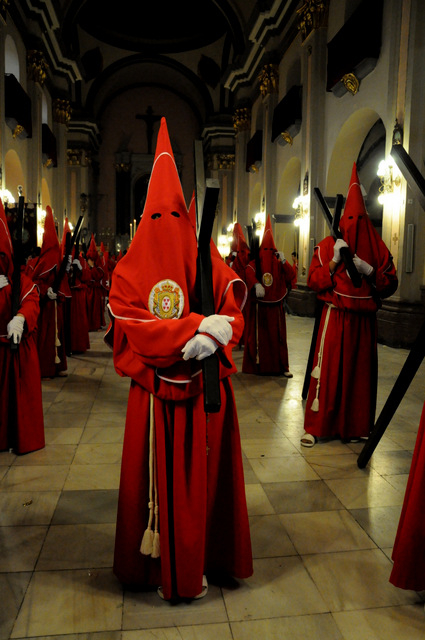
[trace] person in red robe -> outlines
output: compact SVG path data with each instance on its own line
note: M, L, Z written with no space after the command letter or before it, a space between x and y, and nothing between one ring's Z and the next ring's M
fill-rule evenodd
M51 207L47 205L42 246L40 255L33 269L32 278L33 282L37 284L40 294L40 311L37 340L41 374L41 378L51 378L58 376L66 375L67 365L65 346L64 312L63 311L65 299L71 296L66 273L62 280L57 291L53 291L52 285L54 284L56 274L60 268L61 256L61 249L56 231L53 214Z
M14 266L13 261L13 247L2 202L0 199L0 374L1 378L0 393L0 451L11 449L17 454L23 454L44 448L45 442L40 369L36 341L37 324L39 312L39 295L37 287L28 276L21 272L20 281L20 302L16 315L12 318L12 287ZM14 352L11 348L11 340L19 345Z
M105 248L103 241L102 240L100 250L100 263L104 273L103 277L101 281L101 289L102 307L104 311L108 300L110 284L109 261L109 252Z
M307 282L324 304L321 317L305 411L304 434L301 438L301 445L308 447L314 446L317 438L338 437L345 441L368 437L374 423L377 389L377 323L376 314L381 305L381 301L394 293L398 285L397 277L391 254L370 221L363 198L355 164L354 164L344 212L340 222L340 228L343 238L336 241L329 235L315 247ZM357 288L353 285L340 255L340 247L349 247L355 265L362 278L361 287Z
M425 404L424 404L415 445L402 509L392 553L393 567L390 576L390 582L399 588L417 591L425 591L425 520L424 516L425 510Z
M245 284L225 265L217 250L211 250L214 294L216 314L205 318L200 311L196 293L197 240L195 232L187 210L164 118L162 118L152 172L143 214L129 250L115 268L109 299L109 309L112 321L105 338L113 347L116 372L131 379L124 440L115 543L114 572L122 583L144 588L157 586L163 599L196 598L207 593L207 571L223 571L241 579L252 575L252 555L244 483L239 428L230 374L237 370L230 357L232 348L238 341L243 329L242 307L246 296ZM204 414L202 359L216 351L228 357L230 368L220 365L221 407L219 413Z
M292 268L285 259L282 252L277 251L273 236L270 217L268 216L266 222L264 234L260 245L258 260L251 260L245 270L250 299L245 328L244 339L245 347L242 368L242 372L251 374L272 375L283 375L291 379L292 374L289 370L289 360L288 355L284 301L290 290L293 273Z
M105 324L104 310L102 300L102 281L104 277L104 271L101 265L100 258L96 245L94 236L92 233L90 245L86 253L87 264L89 269L90 277L87 283L87 310L89 326L89 331L99 331Z
M89 270L84 260L75 257L75 251L74 251L69 280L72 296L70 320L70 333L71 353L83 353L90 349L89 327L87 311L87 283L90 278Z

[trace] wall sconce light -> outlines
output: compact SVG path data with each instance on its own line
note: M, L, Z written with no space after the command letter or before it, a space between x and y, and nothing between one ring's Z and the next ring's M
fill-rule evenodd
M6 189L0 189L0 197L3 203L6 204L11 204L15 203L15 199L10 191Z
M378 202L382 205L384 204L386 200L394 194L394 187L399 187L401 183L400 175L394 173L394 169L392 165L388 163L383 159L379 164L377 174L380 177L381 183L379 190Z
M305 196L300 196L300 195L295 198L292 206L295 211L294 225L298 227L305 225L308 217L308 198Z
M230 251L230 246L229 239L227 234L220 234L218 237L217 248L219 252L223 259L227 257L229 255Z
M254 218L255 227L255 231L256 235L260 237L260 239L261 239L264 232L265 224L265 211L262 211L257 213Z

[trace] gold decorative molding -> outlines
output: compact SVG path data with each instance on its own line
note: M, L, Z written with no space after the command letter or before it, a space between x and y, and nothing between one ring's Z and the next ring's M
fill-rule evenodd
M54 122L67 125L71 118L72 113L72 109L69 100L63 99L54 99L52 104L53 120Z
M43 52L35 50L29 50L27 53L27 72L29 79L40 84L43 87L46 77L46 71L49 66L45 60Z
M301 32L302 40L303 41L309 36L312 31L324 26L325 26L328 12L329 0L306 0L300 8L296 12L298 16L298 30Z
M15 140L17 137L21 137L21 135L25 130L23 126L18 124L13 131L12 136Z
M130 163L122 162L118 163L114 163L114 167L117 173L128 172L130 171L131 165Z
M235 165L235 154L229 153L209 153L207 157L207 168L212 171L222 170L223 171L229 170L233 170Z
M260 84L260 92L263 98L264 96L274 93L278 93L279 75L278 66L274 64L270 63L265 65L262 70L258 77Z
M346 73L341 79L342 82L347 90L348 91L353 95L354 95L358 92L359 88L359 81L356 76L352 73Z
M293 138L292 137L289 133L288 131L285 131L280 134L284 141L291 146L292 146L293 142Z
M81 166L82 162L83 150L82 148L78 148L74 149L68 148L67 151L67 161L68 165L77 166Z
M251 112L249 108L243 107L244 108L239 108L235 110L233 117L233 126L236 132L244 131L245 130L249 130L251 125Z

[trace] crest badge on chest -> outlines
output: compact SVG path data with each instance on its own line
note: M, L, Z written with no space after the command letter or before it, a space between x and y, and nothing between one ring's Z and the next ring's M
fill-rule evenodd
M171 319L180 318L183 312L184 306L184 295L180 286L173 280L166 279L161 281L154 285L149 295L149 310L152 314L161 319Z
M263 284L266 287L270 287L273 283L273 277L271 273L267 272L265 273L264 273L262 278Z

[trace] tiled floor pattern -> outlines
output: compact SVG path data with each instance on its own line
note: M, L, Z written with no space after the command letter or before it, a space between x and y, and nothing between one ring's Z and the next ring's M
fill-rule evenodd
M357 457L363 445L345 445L338 441L317 444L313 449L302 449L298 443L303 430L303 405L301 393L314 320L288 315L288 342L293 379L249 376L238 372L233 378L241 429L255 568L253 578L222 588L211 583L207 599L174 606L159 599L155 592L141 594L124 591L111 572L121 452L129 381L115 374L110 350L103 344L103 333L91 333L91 349L86 355L69 358L69 377L42 382L47 445L44 450L20 457L7 452L0 453L0 640L14 638L109 640L248 640L289 638L293 640L423 640L425 633L424 595L395 588L389 582L391 554L424 397L424 365L420 369L365 470L357 467ZM409 352L379 346L379 413ZM240 370L243 352L234 354Z

